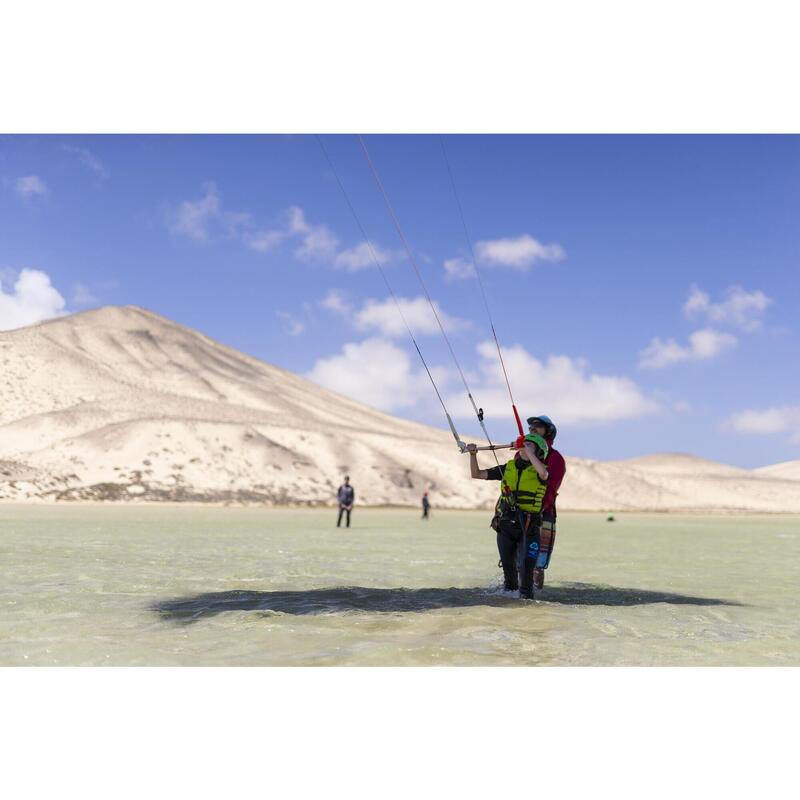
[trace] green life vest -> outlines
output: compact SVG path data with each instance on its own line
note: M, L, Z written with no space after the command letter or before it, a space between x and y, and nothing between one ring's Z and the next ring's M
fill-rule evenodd
M541 480L535 468L531 464L520 470L517 467L516 459L513 459L506 464L502 482L503 492L501 496L501 501L505 500L508 505L530 513L537 513L541 511L543 498L546 490L546 483Z

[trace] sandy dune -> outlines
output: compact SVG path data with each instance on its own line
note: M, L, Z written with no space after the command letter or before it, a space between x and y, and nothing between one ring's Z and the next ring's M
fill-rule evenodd
M796 461L784 462L755 470L754 472L759 475L773 478L800 481L800 460Z
M321 388L297 376L222 345L197 332L137 307L107 307L0 334L0 499L15 501L96 500L328 504L345 471L351 473L360 504L418 505L423 490L430 486L435 507L490 506L498 485L469 480L467 458L458 453L448 432L393 417ZM559 506L566 509L749 510L800 512L800 461L749 471L679 454L666 454L610 463L570 458Z

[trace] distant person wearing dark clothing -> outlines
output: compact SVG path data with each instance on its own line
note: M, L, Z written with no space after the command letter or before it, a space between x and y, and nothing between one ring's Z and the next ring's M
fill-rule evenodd
M354 490L349 481L349 476L345 476L343 485L338 488L337 496L339 507L339 512L337 522L337 527L341 527L342 516L346 511L346 526L350 528L350 519L355 497Z
M429 519L430 502L428 497L428 493L429 492L425 491L422 498L422 519Z

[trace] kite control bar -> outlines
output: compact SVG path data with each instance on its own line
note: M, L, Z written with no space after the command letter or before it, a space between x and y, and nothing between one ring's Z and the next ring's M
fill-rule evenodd
M477 451L493 451L505 449L515 449L515 441L507 445L488 445L478 446L474 449ZM466 444L461 451L462 453L469 452L466 448Z

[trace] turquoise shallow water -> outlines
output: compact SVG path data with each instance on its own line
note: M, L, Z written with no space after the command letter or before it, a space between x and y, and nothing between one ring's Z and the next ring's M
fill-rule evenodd
M800 665L800 605L796 565L800 560L800 517L686 517L622 514L611 524L601 515L565 514L560 518L558 538L544 593L533 603L502 594L496 551L486 512L438 512L425 524L414 511L356 509L351 529L335 529L335 511L173 507L0 506L0 557L4 576L0 594L0 665Z

